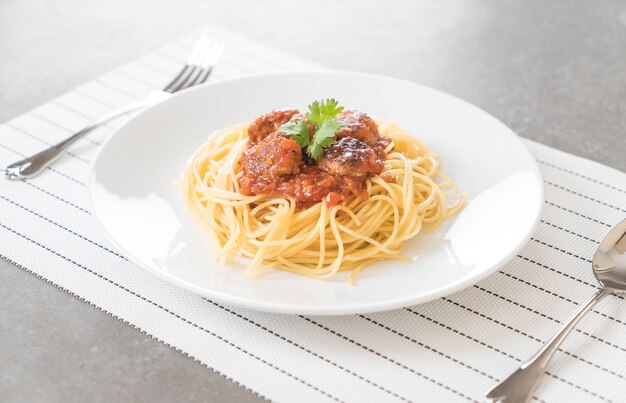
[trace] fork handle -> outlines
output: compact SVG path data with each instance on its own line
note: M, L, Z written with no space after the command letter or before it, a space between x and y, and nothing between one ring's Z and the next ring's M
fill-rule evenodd
M508 377L492 388L486 393L485 397L491 401L523 403L527 401L531 396L540 379L544 372L545 366L560 344L589 309L605 296L612 292L605 288L601 288L579 307L568 319L560 329L530 360L521 365L519 369L514 372Z
M107 123L121 116L143 108L153 102L151 98L129 104L110 113L97 120L64 140L38 153L10 165L6 167L5 172L6 177L10 179L24 179L31 178L37 175L57 158L71 145L94 129Z

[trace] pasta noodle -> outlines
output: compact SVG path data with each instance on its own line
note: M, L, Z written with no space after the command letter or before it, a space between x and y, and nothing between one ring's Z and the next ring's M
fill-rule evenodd
M324 201L303 209L289 196L262 195L248 196L239 193L238 177L242 174L239 161L248 141L247 124L241 124L212 134L207 142L196 151L186 165L183 184L184 197L192 214L212 238L213 254L222 263L239 254L252 259L245 273L254 277L272 268L319 279L329 279L340 271L351 271L350 282L365 266L385 259L408 260L402 253L404 243L422 232L431 231L463 207L466 200L452 181L439 171L439 158L429 152L425 145L391 122L383 122L378 125L380 134L392 139L386 150L383 173L369 178L366 183L367 197L356 197L345 203L329 206Z

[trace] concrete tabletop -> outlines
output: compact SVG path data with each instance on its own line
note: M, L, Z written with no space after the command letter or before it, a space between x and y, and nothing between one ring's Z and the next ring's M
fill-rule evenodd
M313 2L263 1L219 1L113 0L105 2L22 0L3 0L0 5L0 121L8 120L94 77L192 30L211 23L333 68L378 73L410 79L459 96L494 114L520 135L626 172L626 2L622 1L461 0L455 1L344 1L320 0ZM262 398L211 371L202 365L7 262L0 259L0 401L102 402L115 401L159 402L180 401L258 401Z

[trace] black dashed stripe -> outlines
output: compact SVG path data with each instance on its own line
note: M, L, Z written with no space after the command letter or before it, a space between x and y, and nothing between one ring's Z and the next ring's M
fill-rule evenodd
M502 274L517 281L530 286L541 291L556 297L577 306L580 304L570 299L553 292L510 274L503 271L498 271ZM623 375L617 373L607 368L603 367L598 364L594 363L567 351L560 348L558 350L581 361L593 366L598 369L602 370L609 373L622 379L626 379ZM611 316L598 311L592 308L592 312L593 312L623 325L626 323L618 319Z
M53 168L49 166L45 168L61 176L78 184L82 186L86 186L86 184L68 175ZM27 156L26 155L4 144L0 143L0 147L1 147L21 157L25 158ZM22 180L22 182L27 183L26 180Z
M442 298L443 300L469 312L515 332L530 339L543 344L544 341L509 325L499 321L489 316L474 310L448 298ZM605 371L624 380L624 376L606 368L602 367L575 354L564 350L558 347L558 351L562 352L571 357L601 370ZM552 375L547 372L545 373L556 379L581 389L581 387L575 385L569 381ZM514 357L519 362L523 361L521 359Z
M575 232L564 228L560 226L547 221L540 218L540 222L547 225L573 235L591 242L595 244L599 244L599 241L593 239Z
M522 255L517 255L517 257L529 262L538 266L549 270L564 276L581 283L589 286L597 290L598 286L593 284L571 275L553 268L529 258Z
M550 376L556 379L566 383L570 385L595 397L605 401L611 401L611 400L592 391L586 388L576 384L568 380L566 380L550 372L546 371L545 373Z
M301 346L289 339L255 322L250 319L230 310L223 306L205 298L203 299L219 308L239 317L270 333L275 336L280 338L297 347L335 366L340 369L345 371L374 386L404 401L411 401L395 393L362 376L357 374L346 368L340 365L335 363L328 359L319 355L312 351ZM128 259L116 252L99 244L96 242L79 234L72 230L28 208L1 195L0 198L46 221L51 223L64 230L100 248L128 262Z
M22 209L27 212L36 216L62 229L71 234L80 238L105 251L125 261L128 261L128 259L122 255L78 233L47 217L42 215L23 205L10 199L0 195L0 199L2 199Z
M597 199L591 197L581 193L565 187L546 180L543 181L549 185L560 189L570 193L586 199L605 206L622 212L626 212L626 210L622 208L613 205Z
M589 259L585 258L573 253L557 247L553 245L547 243L541 240L539 240L533 237L529 238L535 242L568 255L589 263L593 262Z
M474 287L484 292L503 300L528 311L535 314L545 318L558 324L562 324L560 321L543 313L537 311L529 307L523 305L506 297L500 295L494 292L481 287L475 284ZM573 330L606 344L622 351L626 351L624 348L613 343L591 334L578 328L574 328ZM541 342L541 340L535 338L525 333L518 331L519 333L537 340ZM510 329L515 331L517 330L507 325L504 325ZM489 319L489 317L481 314L481 315Z
M87 210L61 197L48 191L48 190L42 188L26 180L22 180L21 182L38 190L64 203L70 206L75 208L80 211L90 215L92 214Z
M563 276L571 279L591 287L596 291L598 290L598 284L593 284L571 275L553 268L529 258L522 255L517 255L517 257L536 265L543 268L547 269ZM620 299L624 299L624 297L620 295L613 294L616 298Z
M590 221L603 225L607 227L612 228L612 225L609 224L598 220L594 218L584 215L580 213L559 205L553 202L546 200L545 203L557 208L558 208L569 213L573 214Z
M501 354L518 362L522 362L522 360L510 354L469 335L445 324L437 321L425 315L410 308L403 308L407 311L431 322L448 330L449 330L483 346L488 348Z
M506 276L517 281L530 286L541 291L549 294L556 297L573 304L578 306L578 303L574 301L569 298L562 296L552 291L546 289L530 282L513 275L502 270L499 270L498 273Z
M12 129L33 139L49 146L52 146L52 143L49 142L20 127L15 125L10 122L8 122L3 125ZM91 161L88 160L68 150L66 150L63 152L84 163L91 164Z
M601 185L608 188L618 191L622 193L626 193L626 190L617 187L598 180L582 174L556 165L539 159L537 159L538 162L544 165L557 169L561 171L566 172L584 179Z
M483 371L478 369L451 356L421 342L401 332L370 318L360 314L357 316L365 320L402 338L422 347L443 357L451 361L475 372L486 377L491 380L498 381L498 379L493 376L488 374Z
M283 369L278 367L273 364L241 347L204 327L189 320L153 301L94 271L64 255L28 237L5 225L0 222L0 227L45 250L59 257L77 267L107 282L132 295L154 306L176 318L210 335L253 358L305 385L330 398L336 401L340 401L339 399Z
M74 129L69 128L53 120L34 111L30 111L26 116L32 116L40 120L66 132L69 135L78 131ZM100 143L87 137L83 139L96 145L100 145Z
M320 355L305 347L282 335L281 335L249 318L229 309L222 305L203 297L204 300L217 307L251 324L288 343L314 356L351 375L356 377L377 388L401 400L409 402L410 400L362 376L325 357Z
M319 323L308 317L301 315L297 315L301 318L336 336L353 344L385 360L427 380L437 385L470 401L478 402L477 400L473 399L459 391L413 369L389 357L342 334Z
M471 313L479 316L490 321L524 336L530 339L541 343L542 340L531 335L525 332L515 328L509 325L489 316L461 304L457 302L446 297L443 297L442 300L454 305Z
M61 102L55 99L52 103L76 115L91 121L96 121L98 118L88 115ZM117 126L112 124L110 123L104 123L93 129L91 132L95 131L101 128L106 128L112 131L118 128ZM103 143L96 140L90 139L90 143L91 142L99 146ZM89 134L85 135L89 137ZM118 119L115 118L111 120ZM87 137L82 138L86 139Z
M528 311L540 316L544 318L560 324L560 321L548 315L538 311L533 308L526 306L518 302L514 301L507 297L498 294L490 290L484 288L478 285L474 285L473 287L482 291L488 294L496 297Z
M138 326L112 313L64 287L53 281L33 271L1 254L0 258L41 280L65 292L71 296L92 307L125 324L156 341L176 351L198 363L204 367L213 371L229 381L247 390L265 400L271 402L268 398L251 389L245 385L211 367L194 356L184 351L177 347L170 344L138 327Z

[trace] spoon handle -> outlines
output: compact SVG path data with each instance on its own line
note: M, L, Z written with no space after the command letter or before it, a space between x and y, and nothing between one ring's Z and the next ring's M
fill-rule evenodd
M592 306L605 296L611 293L607 288L601 288L579 307L569 318L555 335L528 361L521 365L519 369L488 391L484 397L492 401L515 402L525 402L531 397L532 393L544 371L546 365L549 360L560 344L577 323Z

